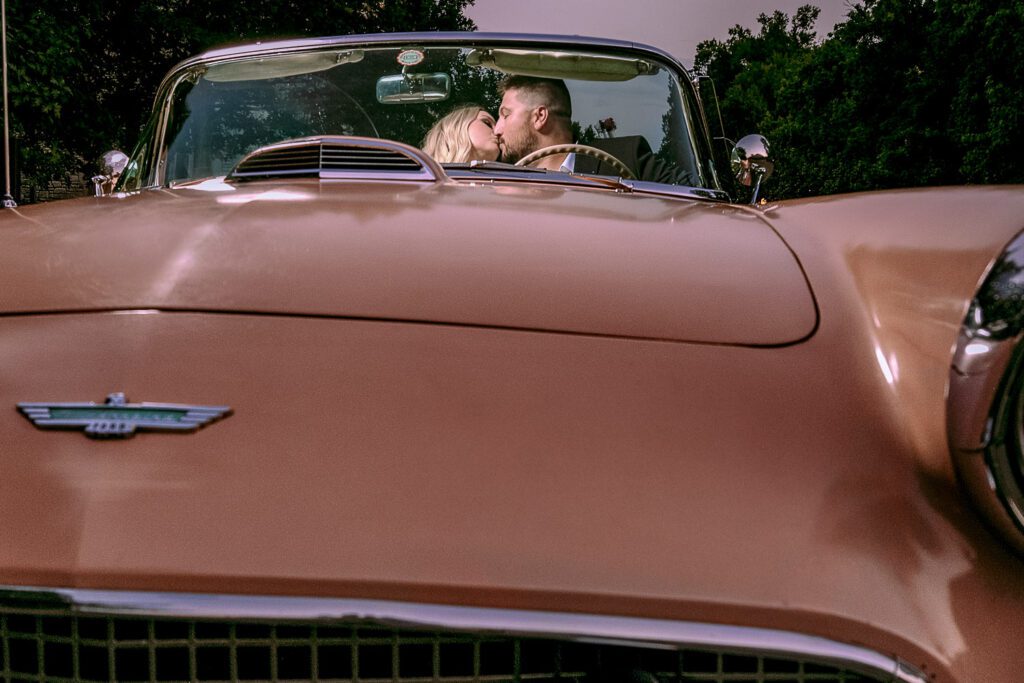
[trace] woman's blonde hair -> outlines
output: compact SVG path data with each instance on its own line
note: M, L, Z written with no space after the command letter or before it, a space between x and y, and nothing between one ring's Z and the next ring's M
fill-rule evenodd
M469 125L483 108L477 105L465 105L455 109L437 121L427 133L422 143L422 149L440 163L457 162L469 162L472 146L468 131Z

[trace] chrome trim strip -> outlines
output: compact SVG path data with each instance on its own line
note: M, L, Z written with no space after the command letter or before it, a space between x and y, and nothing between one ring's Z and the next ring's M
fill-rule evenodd
M0 598L13 594L16 598L54 601L75 613L186 618L314 620L363 620L388 623L393 626L496 633L511 635L548 637L670 649L681 647L706 648L766 656L806 658L897 683L928 683L927 676L902 660L869 649L824 638L775 629L644 618L357 599L219 594L147 592L0 585Z

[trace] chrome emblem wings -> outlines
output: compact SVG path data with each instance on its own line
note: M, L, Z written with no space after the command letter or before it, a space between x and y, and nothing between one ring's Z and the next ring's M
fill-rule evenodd
M79 402L50 403L44 402L17 403L18 409L38 427L46 429L84 429L86 435L96 438L125 438L133 436L137 430L191 432L211 422L232 414L229 406L210 406L156 403L127 403L123 392L109 394L105 403Z

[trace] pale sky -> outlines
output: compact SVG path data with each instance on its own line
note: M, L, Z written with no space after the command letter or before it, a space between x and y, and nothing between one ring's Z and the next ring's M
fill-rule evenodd
M589 36L620 39L649 44L671 53L686 66L691 66L698 42L709 38L726 39L729 28L737 24L753 29L757 27L757 15L779 10L791 15L802 5L813 4L822 9L815 27L819 40L825 37L836 23L844 20L852 0L615 0L475 0L475 5L465 11L481 31L541 33Z

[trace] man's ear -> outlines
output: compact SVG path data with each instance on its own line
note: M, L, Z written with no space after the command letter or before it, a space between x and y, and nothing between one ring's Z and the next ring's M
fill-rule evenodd
M531 115L531 122L535 130L539 131L545 128L550 119L550 112L547 106L541 105L534 109Z

